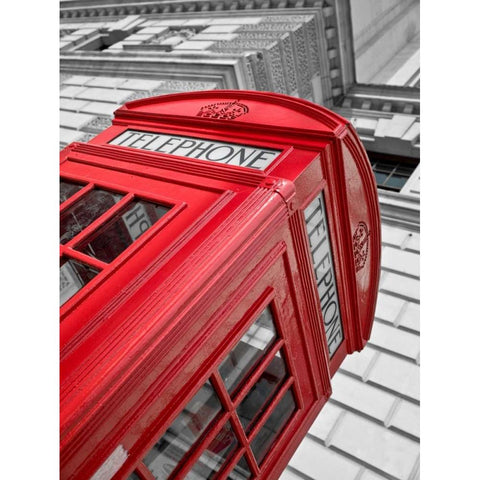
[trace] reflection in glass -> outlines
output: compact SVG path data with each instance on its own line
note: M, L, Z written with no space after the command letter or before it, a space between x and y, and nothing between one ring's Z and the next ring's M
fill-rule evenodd
M219 368L219 372L229 393L232 394L236 388L244 378L248 376L254 366L265 354L273 343L277 335L274 325L270 308L267 307L221 364Z
M273 359L254 386L251 389L237 408L237 412L240 420L247 434L252 428L256 421L267 407L276 392L287 375L285 363L279 352Z
M121 194L106 191L99 189L95 189L88 192L84 195L73 205L61 214L60 225L60 243L65 244L104 213L122 198Z
M227 480L248 480L252 475L246 460L244 456L242 456L237 464L228 476Z
M111 220L101 227L82 244L77 247L81 252L107 263L112 261L147 230L159 219L168 212L169 208L167 207L143 200L135 200L124 210L115 214Z
M288 390L274 410L264 425L251 443L251 449L259 465L260 465L279 434L285 426L295 410L296 406L294 398L291 390Z
M80 185L72 182L61 179L60 180L60 192L59 196L60 200L60 203L62 203L79 191L83 188L84 185Z
M221 406L217 396L210 383L208 381L200 390L177 417L165 433L145 457L144 462L156 479L167 479L185 455L211 424L212 421L221 410Z
M63 262L60 267L60 305L62 305L68 300L86 284L99 273L99 270L73 259L68 259Z
M127 479L128 480L141 480L141 478L134 472L133 471Z
M238 441L231 427L230 422L227 422L213 440L201 456L192 469L185 478L188 480L203 480L212 478L219 472L225 461L238 445Z
M401 190L401 189L408 179L408 177L394 174L392 174L385 184L385 185L393 188L397 190Z

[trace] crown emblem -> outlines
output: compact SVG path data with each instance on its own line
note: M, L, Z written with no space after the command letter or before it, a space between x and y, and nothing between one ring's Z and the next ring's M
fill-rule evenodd
M237 100L234 101L217 103L216 103L203 106L197 114L197 116L206 118L221 119L225 119L232 120L244 114L248 113L249 110L247 106L241 103Z
M355 267L356 272L360 271L364 266L366 262L368 255L369 246L368 242L370 233L367 225L363 222L359 222L353 235L353 248Z

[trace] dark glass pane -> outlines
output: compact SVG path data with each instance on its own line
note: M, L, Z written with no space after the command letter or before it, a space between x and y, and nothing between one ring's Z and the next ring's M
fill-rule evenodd
M243 379L247 377L257 362L263 357L277 337L270 308L266 308L233 349L228 355L219 367L219 372L229 393L233 392Z
M81 231L104 213L122 198L123 195L98 189L95 189L88 192L72 206L62 213L60 221L60 243L65 244Z
M411 174L415 170L416 166L412 165L409 165L401 164L396 168L395 173L410 176Z
M375 171L374 174L376 179L377 185L382 185L387 178L388 176L388 174L382 173Z
M156 479L167 479L170 474L176 467L185 455L211 424L212 421L221 410L221 406L217 396L210 383L208 381L187 405L160 439L146 456L144 462Z
M251 443L251 448L258 464L261 464L274 442L289 420L296 409L295 401L291 390L288 390L257 435Z
M237 413L244 428L247 433L251 430L255 422L268 405L281 384L287 375L286 367L282 357L279 352L267 367L257 382L248 393L237 408Z
M84 286L86 284L99 273L99 270L73 259L68 259L63 262L60 267L60 305L62 305Z
M401 189L408 179L408 177L393 174L388 180L385 185L399 190Z
M375 170L382 171L391 172L393 169L397 164L398 163L384 162L377 162L375 168Z
M129 476L127 480L141 480L141 477L139 476L134 472L132 472L130 476Z
M62 203L72 196L76 193L83 188L84 185L77 184L69 181L63 180L61 178L60 183L60 203Z
M227 480L248 480L252 475L246 460L244 456L242 456L237 464L234 468L229 475Z
M185 478L188 480L201 480L213 478L221 469L225 461L236 448L238 444L238 441L231 427L230 422L227 422L207 448L203 453L192 469Z
M111 262L147 230L159 219L168 212L169 208L164 206L141 200L135 200L123 211L118 213L109 221L105 225L101 227L85 242L76 248L82 252L107 263Z

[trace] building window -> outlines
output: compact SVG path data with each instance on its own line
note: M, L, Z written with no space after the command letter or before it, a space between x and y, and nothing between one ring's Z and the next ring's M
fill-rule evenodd
M418 160L392 156L382 155L374 153L368 153L369 157L375 177L378 188L399 192L403 187L411 175L418 165Z
M170 426L137 467L133 475L144 478L141 473L146 467L155 479L164 480L176 478L185 478L191 480L216 478L219 474L233 480L257 478L262 464L298 408L294 393L295 383L285 361L284 340L277 330L271 309L267 307L222 362L219 367L174 420Z

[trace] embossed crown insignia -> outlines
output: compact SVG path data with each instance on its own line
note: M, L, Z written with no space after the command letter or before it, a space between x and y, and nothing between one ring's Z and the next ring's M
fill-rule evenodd
M249 110L247 106L241 103L237 100L234 101L217 103L216 103L203 106L197 114L197 116L208 118L219 119L225 119L232 120L244 114L248 113Z
M369 246L368 242L370 233L367 226L364 222L359 222L353 235L353 248L355 267L356 273L363 268L366 262L368 255Z

